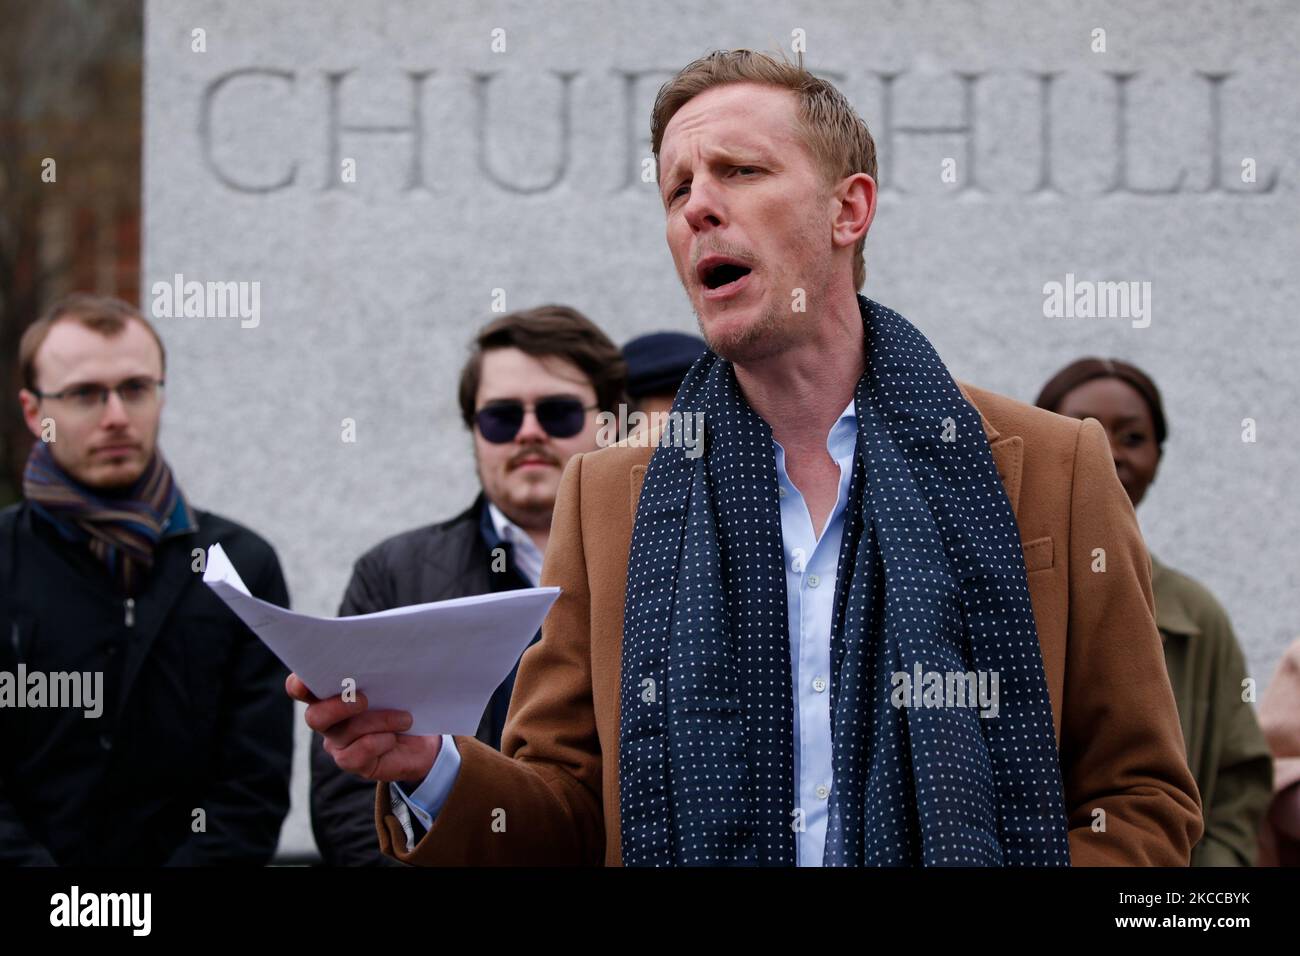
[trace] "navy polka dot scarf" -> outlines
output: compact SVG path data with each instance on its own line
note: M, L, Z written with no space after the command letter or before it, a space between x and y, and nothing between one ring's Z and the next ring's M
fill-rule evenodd
M836 611L831 637L833 778L824 861L826 865L1069 865L1068 840L1053 722L1017 527L976 410L966 402L930 342L902 316L859 296L866 332L868 367L856 388L857 444L837 580ZM671 429L651 460L641 493L629 561L622 662L619 770L623 859L626 865L794 865L800 812L794 797L793 697L778 487L771 430L741 396L731 364L707 351L686 376L673 410L705 413L705 453L692 458ZM998 675L996 717L948 692L952 674ZM897 692L901 674L943 678L942 695Z

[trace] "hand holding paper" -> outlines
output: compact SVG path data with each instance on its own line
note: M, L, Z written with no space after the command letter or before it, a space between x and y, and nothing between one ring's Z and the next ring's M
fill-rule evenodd
M514 666L561 591L558 587L530 588L398 608L355 617L319 618L288 611L250 596L219 543L210 547L203 580L320 699L340 695L349 677L366 696L371 710L404 710L414 717L408 735L474 734L491 695Z

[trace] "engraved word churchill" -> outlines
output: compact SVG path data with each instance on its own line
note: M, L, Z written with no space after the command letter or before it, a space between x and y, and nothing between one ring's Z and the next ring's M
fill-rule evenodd
M380 144L403 162L390 190L397 195L435 195L468 187L519 195L545 194L577 180L575 156L591 155L603 167L602 186L611 195L640 189L649 203L657 198L642 174L649 147L645 104L670 70L486 72L410 69L361 74L355 70L315 71L256 66L229 71L206 80L197 98L197 131L204 167L223 188L242 194L272 194L293 188L347 194L339 164L356 143ZM956 185L938 198L1037 198L1196 195L1257 196L1274 192L1280 180L1277 163L1238 157L1227 147L1225 91L1247 81L1234 72L1198 72L1154 77L1175 83L1178 108L1199 130L1200 147L1139 173L1142 150L1134 133L1145 74L1134 72L956 72L944 74L866 71L858 74L822 73L857 95L882 153L882 198L909 196L926 175L915 155L934 142L955 146ZM1085 83L1099 84L1108 104L1088 136L1097 142L1091 186L1063 173L1063 150L1053 144L1073 115L1059 100ZM986 151L996 136L982 106L996 98L1002 118L1016 119L1033 132L1009 145L1020 166L1015 177L989 175ZM509 116L513 98L521 91L538 92L549 106L528 117L532 136L522 137ZM450 174L437 167L453 136L471 138L472 171ZM267 116L290 131L279 148L256 137L240 117ZM919 80L943 86L920 106L901 93ZM387 120L362 122L356 118L357 103L366 104L382 100ZM576 122L592 106L618 119L597 124ZM1251 178L1233 176L1243 161L1251 163ZM1002 88L1018 81L1014 96Z

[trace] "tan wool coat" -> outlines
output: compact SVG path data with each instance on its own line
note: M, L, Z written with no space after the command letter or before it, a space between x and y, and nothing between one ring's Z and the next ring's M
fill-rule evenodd
M1190 771L1154 616L1149 561L1131 504L1117 478L1105 433L1097 420L1072 420L959 382L963 394L977 409L1022 537L1030 594L1050 696L1060 758L1073 865L1186 865L1202 830L1200 798ZM628 558L639 492L653 448L621 444L570 459L561 482L541 582L563 588L543 627L543 637L522 657L500 753L471 737L454 738L463 760L455 783L432 827L411 850L390 806L388 785L377 787L376 820L381 849L400 860L418 865L592 864L621 865L618 766L621 649Z

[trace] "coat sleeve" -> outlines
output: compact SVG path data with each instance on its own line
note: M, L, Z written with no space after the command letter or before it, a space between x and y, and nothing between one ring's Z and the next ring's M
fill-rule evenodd
M1149 560L1130 501L1118 479L1104 428L1095 419L1085 419L1077 435L1071 491L1068 555L1069 608L1060 751L1073 866L1121 865L1186 866L1202 830L1200 797L1186 760L1184 741L1155 622Z
M375 816L381 849L401 861L419 865L599 865L604 859L604 825L601 798L601 756L592 697L590 641L590 600L581 524L582 454L567 463L558 493L540 584L563 589L543 625L542 638L522 656L500 752L467 735L454 738L463 760L455 784L432 826L409 851L400 823L392 814L387 783L377 786Z
M1195 866L1254 866L1257 854L1259 829L1272 798L1273 768L1271 753L1251 703L1242 699L1246 670L1244 658L1225 612L1215 604L1199 622L1203 631L1197 639L1212 641L1215 647L1214 686L1211 707L1216 752L1212 758L1216 771L1210 802L1204 807L1205 834L1193 851L1192 862Z
M19 809L9 797L10 788L4 771L0 769L0 866L56 866L57 862L48 848L33 834ZM21 656L21 644L20 625L6 614L0 614L0 638L8 646L0 646L0 669L15 671ZM0 713L0 749L8 744L9 721L15 721L21 712ZM0 752L0 766L8 765L13 755ZM0 594L0 607L6 606L5 595Z
M49 849L32 833L19 809L9 797L10 789L4 770L0 769L0 866L30 865L53 866L58 864ZM0 669L15 672L24 655L23 647L27 629L10 610L9 594L0 591ZM15 509L0 510L0 579L8 588L13 570L8 563L10 555L14 553L14 537L17 533ZM9 766L14 755L5 751L11 748L9 737L13 721L18 720L21 711L0 712L0 767Z
M374 828L374 785L368 780L341 770L323 748L323 737L312 731L310 747L310 805L313 834L324 863L333 866L398 866L397 861L381 852ZM385 584L389 579L378 554L371 552L357 561L338 612L340 617L370 613L395 606Z
M240 624L220 709L221 741L209 791L204 794L201 805L206 812L206 831L194 834L173 854L167 865L264 864L272 859L288 809L293 737L293 703L283 691L287 670L252 631ZM271 552L250 587L253 595L282 607L289 607L288 593L277 557Z

